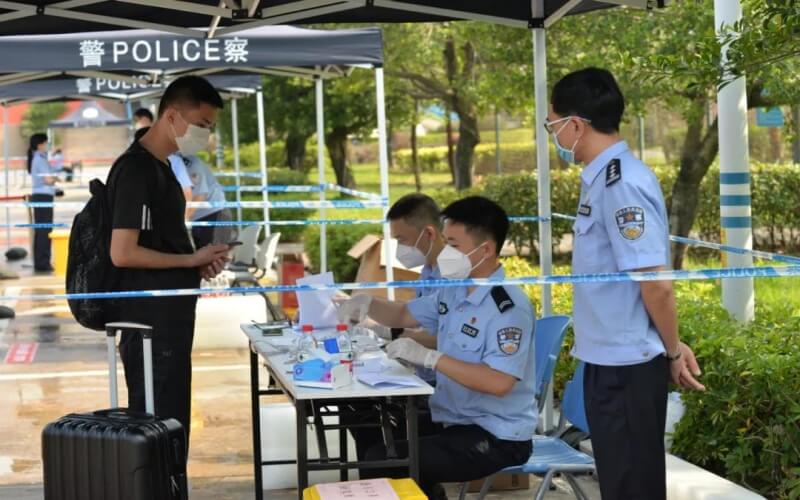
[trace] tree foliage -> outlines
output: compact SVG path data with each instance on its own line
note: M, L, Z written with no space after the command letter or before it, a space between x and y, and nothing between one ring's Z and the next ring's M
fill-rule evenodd
M65 104L61 102L56 102L52 103L32 103L25 111L23 118L21 127L23 136L27 138L36 133L45 133L48 128L49 122L54 120L61 116L66 108Z

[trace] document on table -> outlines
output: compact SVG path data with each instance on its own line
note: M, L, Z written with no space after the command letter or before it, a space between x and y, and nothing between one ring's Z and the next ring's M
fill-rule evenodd
M355 376L358 381L364 384L374 387L396 386L403 387L417 387L425 384L411 372L396 361L384 358L377 362L372 362L362 368L356 367L355 372Z
M315 486L321 500L399 500L399 497L390 483L388 479L383 478L381 479L320 484Z
M320 290L316 291L300 291L296 292L299 306L299 325L310 324L316 329L323 328L335 328L337 321L336 308L332 300L336 290ZM333 272L327 272L321 274L308 276L296 280L297 285L330 284L334 284Z

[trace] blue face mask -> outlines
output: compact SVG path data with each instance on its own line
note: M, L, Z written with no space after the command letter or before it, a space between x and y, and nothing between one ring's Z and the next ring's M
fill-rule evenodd
M580 138L576 140L571 149L567 149L561 145L558 138L558 134L568 125L570 116L566 119L566 123L560 127L558 131L553 132L552 135L553 141L557 151L558 156L568 164L576 164L575 153L575 149Z

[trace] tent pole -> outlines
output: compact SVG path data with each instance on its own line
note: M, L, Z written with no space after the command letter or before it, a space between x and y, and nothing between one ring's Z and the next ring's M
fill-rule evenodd
M269 200L268 191L265 189L268 184L268 177L266 151L265 122L263 98L263 92L261 86L257 90L257 107L258 121L259 143L259 156L262 184L263 216L264 221L265 235L268 236L271 234L271 228L269 224L269 210L268 206Z
M324 159L324 105L323 82L322 78L318 77L315 80L316 131L317 141L317 152L318 182L320 186L319 199L321 203L325 200L325 174L324 170L325 166ZM323 273L327 272L327 236L326 225L322 224L320 227L320 271ZM320 207L319 212L320 219L326 219L326 214L325 208Z
M9 176L9 168L10 154L8 126L8 107L7 103L3 103L3 145L4 167L5 197L9 198L9 185L10 181ZM11 249L10 207L6 207L5 210L6 232L6 247Z
M394 281L393 264L394 261L390 243L391 239L390 227L386 215L388 211L389 195L388 164L387 134L386 125L384 86L384 75L382 67L376 67L375 71L377 110L377 120L379 143L378 147L379 153L379 161L381 189L381 196L384 202L383 212L384 222L384 246L386 270L386 281ZM387 296L389 300L394 300L395 296L393 287L387 290Z
M536 145L537 171L538 215L548 220L538 221L539 237L540 275L546 276L552 275L552 227L550 219L551 215L550 180L549 147L547 134L542 133L546 119L548 108L547 86L546 33L545 28L533 28L532 32L533 40L533 53L535 105L535 129L534 133ZM553 428L553 394L551 386L548 392L543 413L542 427L545 431ZM542 285L542 302L541 315L545 317L553 314L552 305L551 287L547 285Z
M238 100L234 97L231 102L232 137L233 145L233 154L235 174L236 198L236 202L238 203L236 211L238 221L242 221L241 193L240 158L238 128Z
M720 167L720 211L723 244L744 248L752 249L751 193L748 148L747 98L745 80L743 75L722 88L717 94ZM722 279L722 302L726 310L739 321L748 322L754 319L754 291L752 278ZM743 18L740 0L714 0L716 32L721 32L723 24L730 27ZM728 253L726 257L727 267L751 267L753 263L752 255L740 255ZM721 60L723 64L727 59L727 45L721 48Z

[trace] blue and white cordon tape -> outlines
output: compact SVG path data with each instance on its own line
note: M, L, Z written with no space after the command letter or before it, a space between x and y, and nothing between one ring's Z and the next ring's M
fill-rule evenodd
M370 199L368 200L337 200L321 201L317 200L299 201L271 201L265 202L261 201L229 202L187 202L186 207L197 208L284 208L300 209L337 208L362 209L381 208L388 205L388 202L382 199ZM0 208L15 208L19 207L48 208L52 207L56 209L67 208L83 209L85 202L0 202Z
M189 296L226 293L231 294L256 294L276 292L293 292L339 290L360 290L373 289L475 286L518 285L551 285L581 283L596 283L662 281L680 281L743 278L767 278L800 276L800 265L774 267L770 266L757 267L647 272L632 272L568 275L535 276L497 279L493 278L453 280L429 280L301 285L279 285L252 287L176 289L72 294L8 295L0 297L0 301L17 301L24 300L35 301L77 299L116 299Z

